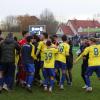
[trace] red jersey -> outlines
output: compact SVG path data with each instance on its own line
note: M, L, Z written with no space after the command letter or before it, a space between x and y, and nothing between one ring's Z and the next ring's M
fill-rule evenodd
M19 41L19 43L21 46L25 44L26 44L27 40L26 42L26 39L23 39Z
M23 64L22 63L22 58L20 57L19 63L18 68L19 66L18 70L19 68L18 77L18 81L22 83L23 82L25 82L26 78L26 72ZM20 46L24 46L22 45L26 44L26 42L27 42L25 38L23 39L18 42L20 45Z

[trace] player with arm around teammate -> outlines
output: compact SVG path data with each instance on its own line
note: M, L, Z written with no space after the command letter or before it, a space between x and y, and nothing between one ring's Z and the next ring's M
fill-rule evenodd
M75 63L82 57L88 54L89 54L88 63L88 65L85 76L86 80L86 84L87 86L86 90L87 92L91 92L92 90L90 79L90 76L92 76L93 72L96 72L98 79L100 79L100 45L98 45L96 44L96 40L93 38L91 38L90 41L90 46L86 48L80 56L76 59Z
M66 67L67 69L66 64L66 56L69 56L69 51L70 47L68 43L67 42L67 38L65 34L64 36L63 34L62 39L63 42L59 44L58 49L58 53L56 57L56 68L60 69L62 73L62 75L60 81L60 89L64 89L64 82L66 78Z
M43 69L44 83L44 90L47 91L48 87L48 81L49 83L49 92L52 92L54 86L55 72L55 56L58 51L58 49L54 49L56 48L52 47L52 44L50 40L47 40L46 45L47 47L44 52L44 64Z

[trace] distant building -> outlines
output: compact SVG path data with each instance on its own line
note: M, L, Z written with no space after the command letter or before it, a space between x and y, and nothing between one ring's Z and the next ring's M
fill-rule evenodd
M64 24L61 24L58 28L57 33L55 34L60 35L65 34L66 35L70 37L70 36L74 36L74 34L70 27Z
M58 29L56 34L61 34L59 35L66 34L68 36L73 36L78 35L82 36L86 35L85 36L87 35L91 35L100 34L100 23L98 21L94 20L80 20L74 19L76 20L68 20L67 24L66 25L64 24L59 25Z

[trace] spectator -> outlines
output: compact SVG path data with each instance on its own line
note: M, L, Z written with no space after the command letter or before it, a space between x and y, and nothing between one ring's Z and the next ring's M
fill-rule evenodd
M19 52L20 48L20 47L16 41L14 40L13 35L12 33L9 33L4 41L0 44L1 52L1 59L0 59L2 66L3 76L3 80L5 81L3 81L5 84L5 89L8 91L12 89L13 87L13 83L15 71L15 50L18 50Z

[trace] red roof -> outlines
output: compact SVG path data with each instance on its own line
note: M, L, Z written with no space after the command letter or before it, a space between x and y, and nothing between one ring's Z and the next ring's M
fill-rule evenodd
M100 29L100 23L98 21L94 20L78 20L74 19L76 20L69 20L73 26L76 30L80 27L84 28L91 27L89 28L94 28L99 27Z
M74 35L74 34L69 26L63 24L59 26L62 30L64 33L64 34L69 35Z

